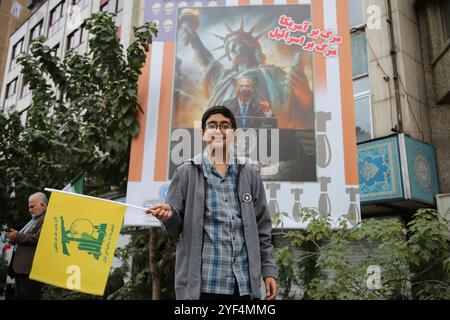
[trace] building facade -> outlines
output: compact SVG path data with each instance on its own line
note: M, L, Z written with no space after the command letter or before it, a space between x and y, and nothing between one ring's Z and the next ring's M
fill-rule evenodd
M408 221L414 211L421 207L434 207L436 193L450 193L449 174L450 154L445 144L450 138L448 101L450 81L449 44L449 1L381 0L349 0L353 61L354 95L359 156L360 185L362 217L399 215ZM389 159L372 153L377 147L381 153L392 149L395 154ZM383 167L376 164L379 159L390 162L383 176L376 179ZM370 150L371 158L367 156L366 150ZM424 195L428 192L428 200Z
M450 137L450 26L450 0L349 0L352 49L353 53L353 75L357 138L361 148L371 142L398 136L397 149L405 148L398 156L398 169L387 168L402 181L397 188L402 188L396 197L382 196L362 204L362 217L403 212L408 215L421 206L435 206L433 202L422 202L414 197L415 179L404 180L412 169L423 170L417 176L419 191L424 191L427 187L429 193L450 193L450 149L446 147ZM6 112L13 107L21 113L23 121L31 101L29 89L24 83L16 59L20 52L28 50L32 40L39 35L47 36L47 45L56 49L61 58L69 48L85 53L89 36L82 26L82 21L94 12L105 10L116 13L123 44L126 48L132 39L132 27L143 23L145 0L48 0L44 1L28 1L33 14L11 35L0 100L0 108ZM417 168L408 167L406 144L419 143L420 148L432 147L436 159L427 164L422 163L425 156L417 158L414 163ZM392 177L383 181L376 181L382 188L395 187ZM360 177L371 179L370 170L360 166ZM360 178L361 192L375 192L373 187L368 188ZM428 188L437 181L439 189ZM437 166L437 174L431 175L433 166ZM372 169L373 174L381 168Z
M405 0L350 0L351 15L354 89L358 142L362 142L390 135L395 132L402 131L415 138L430 143L431 137L426 101L425 81L418 32L417 22L413 8L413 1ZM387 3L390 3L391 10L388 9Z
M45 36L47 39L46 43L50 48L54 48L57 56L63 57L68 49L73 49L81 53L87 51L89 35L83 25L83 21L93 13L101 11L107 11L116 14L115 20L119 27L119 34L125 49L131 41L133 36L132 27L138 25L142 20L140 12L141 1L107 0L48 0L46 1L29 1L33 11L30 16L15 32L11 34L7 59L7 64L3 79L4 79L1 92L1 109L7 113L12 107L21 114L21 120L25 122L27 110L31 103L31 95L28 86L24 83L20 65L18 65L16 60L20 53L29 50L32 40L40 36Z
M27 6L29 5L29 1L25 0L4 0L0 2L0 20L2 23L2 31L0 34L0 88L2 87L3 79L3 75L5 72L7 67L9 67L7 57L9 49L9 39L11 34L29 17L30 11Z
M423 62L425 74L426 98L431 126L431 136L433 144L436 150L441 191L443 193L450 193L450 150L449 146L450 136L450 26L450 0L435 0L429 1L417 0L415 4L418 20L420 40L423 57Z

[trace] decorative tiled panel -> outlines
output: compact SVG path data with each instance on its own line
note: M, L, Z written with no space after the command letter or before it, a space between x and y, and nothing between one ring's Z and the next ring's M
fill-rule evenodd
M395 200L403 198L403 193L401 171L397 136L387 138L366 143L358 146L358 160L361 200L361 204L373 202Z
M412 199L418 201L430 204L436 204L435 196L439 193L439 191L435 153L433 147L429 145L412 139L408 137L405 137L406 152L408 165L409 179Z

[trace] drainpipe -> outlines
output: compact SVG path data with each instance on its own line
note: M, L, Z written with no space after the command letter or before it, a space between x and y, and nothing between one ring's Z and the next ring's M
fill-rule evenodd
M395 45L395 37L393 25L392 10L392 5L391 0L387 0L387 11L388 17L387 21L389 26L390 44L390 51L393 67L393 74L395 93L396 108L397 118L397 125L395 129L396 132L401 133L403 132L403 125L401 107L400 93L399 78L397 62L397 53Z

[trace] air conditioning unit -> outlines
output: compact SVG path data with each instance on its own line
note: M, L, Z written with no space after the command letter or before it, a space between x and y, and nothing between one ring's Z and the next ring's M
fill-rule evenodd
M449 223L450 221L450 193L446 194L440 194L436 195L437 209L440 215L445 218ZM450 230L450 223L449 225L449 232Z

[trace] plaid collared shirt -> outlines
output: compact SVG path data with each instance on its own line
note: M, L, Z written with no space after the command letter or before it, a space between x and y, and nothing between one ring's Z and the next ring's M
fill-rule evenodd
M201 289L203 293L222 294L233 294L235 289L235 281L237 281L240 295L247 295L251 293L249 277L248 257L237 191L237 172L235 162L231 163L227 172L222 178L213 165L207 151L205 150L202 163L203 173L206 178L206 203L204 219L202 259L202 280Z

